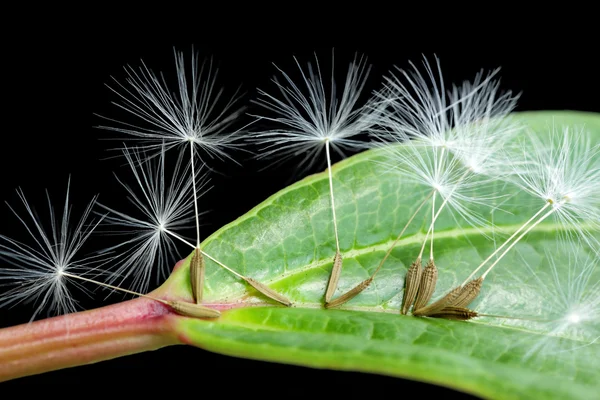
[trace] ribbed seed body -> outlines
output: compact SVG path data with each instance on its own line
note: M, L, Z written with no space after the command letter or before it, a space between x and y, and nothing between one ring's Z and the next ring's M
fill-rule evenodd
M414 310L419 309L425 307L430 300L435 290L437 281L438 273L437 269L433 260L431 258L428 262L421 275L420 283L418 293L414 305Z
M478 313L472 310L466 308L460 307L449 306L444 308L437 313L429 314L428 317L437 318L441 318L453 320L460 320L465 321L477 317Z
M405 315L413 304L418 293L419 287L421 280L421 260L417 259L416 261L412 263L407 272L405 280L405 286L401 309L401 313Z
M325 302L329 303L335 292L337 288L341 273L343 260L340 252L336 252L335 257L334 255L333 265L330 278L328 284L325 296Z
M452 304L453 307L462 308L467 307L479 294L482 286L483 280L482 278L477 278L470 281L464 285L461 292Z
M325 308L334 308L341 305L350 300L359 294L365 289L369 286L373 279L374 278L370 277L360 283L352 289L347 292L339 297L325 304Z
M218 318L221 314L219 311L203 306L197 304L178 301L169 301L168 303L173 310L179 314L184 316L196 318Z
M203 295L204 282L205 276L205 263L204 258L200 250L196 248L192 256L190 264L190 279L191 283L192 293L194 300L197 304L201 303Z
M413 311L413 315L418 316L428 316L431 314L436 314L446 307L451 306L456 299L460 293L462 289L461 287L457 287L451 291L443 297L437 301L427 306Z
M274 291L274 290L252 278L244 278L244 280L258 291L270 298L280 303L289 307L293 304L289 299L282 295Z

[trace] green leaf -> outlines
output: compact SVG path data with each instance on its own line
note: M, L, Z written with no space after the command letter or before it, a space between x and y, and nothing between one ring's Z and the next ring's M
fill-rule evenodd
M505 399L522 398L591 399L600 392L600 348L597 300L594 319L566 327L546 321L568 311L564 308L598 291L600 268L584 270L585 257L593 257L587 246L570 240L564 246L565 228L551 218L539 225L500 262L484 282L481 295L469 306L477 312L525 319L481 317L465 322L399 315L405 272L419 252L427 226L427 206L410 226L371 286L339 309L323 310L323 298L335 251L335 247L326 173L311 176L277 193L240 218L217 231L202 244L206 252L242 274L259 280L294 301L294 308L280 307L228 272L207 260L205 303L224 309L222 317L215 320L181 319L176 329L187 343L224 354L314 367L379 373L443 385L488 398ZM340 242L344 257L343 270L336 297L368 277L428 192L387 172L375 161L381 157L381 150L371 150L336 164L333 169ZM495 225L480 230L458 223L450 212L443 212L436 223L435 252L439 275L434 300L462 282L498 245L542 207L540 200L497 181L492 186L511 196L495 200L498 207L473 207ZM525 112L514 117L540 133L565 124L583 126L600 142L600 114L575 112ZM159 290L174 296L190 299L189 258ZM479 190L491 190L488 184Z

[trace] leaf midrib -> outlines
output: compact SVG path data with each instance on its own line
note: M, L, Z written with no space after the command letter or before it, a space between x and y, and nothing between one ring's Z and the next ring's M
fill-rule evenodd
M513 233L524 224L512 224L501 226L490 226L483 228L466 228L436 232L436 240L445 239L454 239L460 237L498 233L509 234ZM324 266L333 262L333 254L331 257L319 259L305 266L296 268L287 272L280 274L275 278L262 280L264 284L271 285L290 278ZM343 251L344 258L355 258L367 254L379 251L388 251L396 239L394 238L384 242L366 247ZM538 225L530 231L529 236L536 233L553 232L568 232L577 229L584 229L592 226L585 223L575 226L570 227L564 224L558 223L543 223ZM395 248L408 245L421 244L426 236L422 231L405 238L401 238L394 247ZM236 300L248 293L245 289L228 293L228 297L233 298L233 302L240 304Z

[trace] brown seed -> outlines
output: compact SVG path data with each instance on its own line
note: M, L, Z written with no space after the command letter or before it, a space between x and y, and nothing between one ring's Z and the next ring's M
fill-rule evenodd
M192 256L190 264L190 276L192 292L193 297L196 303L199 304L201 303L203 295L204 282L205 276L205 262L201 252L199 248L196 248Z
M252 278L243 277L243 279L249 284L257 290L266 296L280 303L289 307L292 306L292 302L288 299L267 286L259 282Z
M327 288L325 296L325 302L329 303L335 292L337 288L341 273L342 267L342 261L343 263L342 257L339 251L336 251L333 262L333 266Z
M433 259L430 259L427 264L422 273L418 293L414 305L414 309L419 309L425 307L430 300L435 290L436 284L437 282L438 272Z
M216 318L222 315L219 311L207 307L192 303L177 301L168 301L168 305L176 312L181 315L189 317L198 318Z
M460 320L465 321L477 317L479 314L476 312L467 308L461 307L448 306L439 311L435 313L432 313L426 316L433 318L442 318L452 320Z
M454 301L451 306L459 308L463 308L468 306L479 294L484 280L480 277L472 280L463 286L461 292Z
M421 279L421 258L412 263L407 272L405 280L405 288L402 302L401 311L402 315L406 315L408 311L413 304L418 292Z
M325 303L325 308L334 308L343 304L355 297L369 286L373 280L373 276L360 283L352 289L347 292L339 297L335 299L330 302Z
M452 305L455 300L463 289L459 286L448 293L437 301L429 305L422 308L413 310L413 316L427 316L438 313L443 309L448 306Z

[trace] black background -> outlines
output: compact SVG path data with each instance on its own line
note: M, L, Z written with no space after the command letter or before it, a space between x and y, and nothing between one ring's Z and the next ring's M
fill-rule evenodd
M90 10L76 19L63 17L24 21L12 40L5 39L3 67L4 78L0 200L19 205L14 189L20 186L35 207L44 210L44 188L49 190L56 205L60 207L69 174L72 180L72 201L81 207L97 192L105 203L118 206L123 193L116 188L113 171L127 179L127 172L117 160L103 160L117 143L100 140L115 135L93 128L104 121L93 114L123 117L111 103L116 97L105 87L111 76L123 80L125 64L137 67L142 59L152 70L174 74L173 46L189 55L192 44L202 57L213 56L220 66L220 82L231 94L240 84L245 95L241 102L246 105L256 95L256 87L272 89L273 62L286 71L295 70L293 55L303 64L312 60L315 51L320 60L328 61L334 47L340 76L345 75L347 63L356 52L366 55L373 66L367 90L378 89L382 76L395 65L406 67L409 60L420 61L422 55L439 55L447 83L470 79L481 69L501 68L502 88L523 93L517 110L562 109L600 111L596 98L599 88L596 35L584 19L568 23L566 15L533 19L508 17L491 22L487 13L449 16L434 20L420 10L391 15L381 8L372 15L351 9L348 16L321 15L318 9L288 10L241 10L231 6L231 10L208 11L195 15L182 14L152 20L141 14L122 20L120 8L101 16ZM179 346L17 380L11 384L41 385L56 384L118 385L127 384L137 388L172 384L229 382L242 393L268 390L269 382L289 382L288 391L310 394L329 384L335 397L353 393L358 387L401 393L417 390L423 395L448 394L452 391L405 380L354 373L323 371L226 357L190 347ZM303 175L296 172L292 162L281 168L258 171L266 164L246 159L238 153L242 167L224 163L218 164L219 175L211 176L214 187L202 201L207 210L202 231L205 236L241 215L272 194ZM0 311L0 328L28 321L33 309L23 306ZM11 211L3 203L0 209L0 233L24 238ZM108 301L81 299L83 307L90 308L120 300L118 296ZM93 246L102 246L105 239L98 238ZM292 18L298 10L303 17Z

